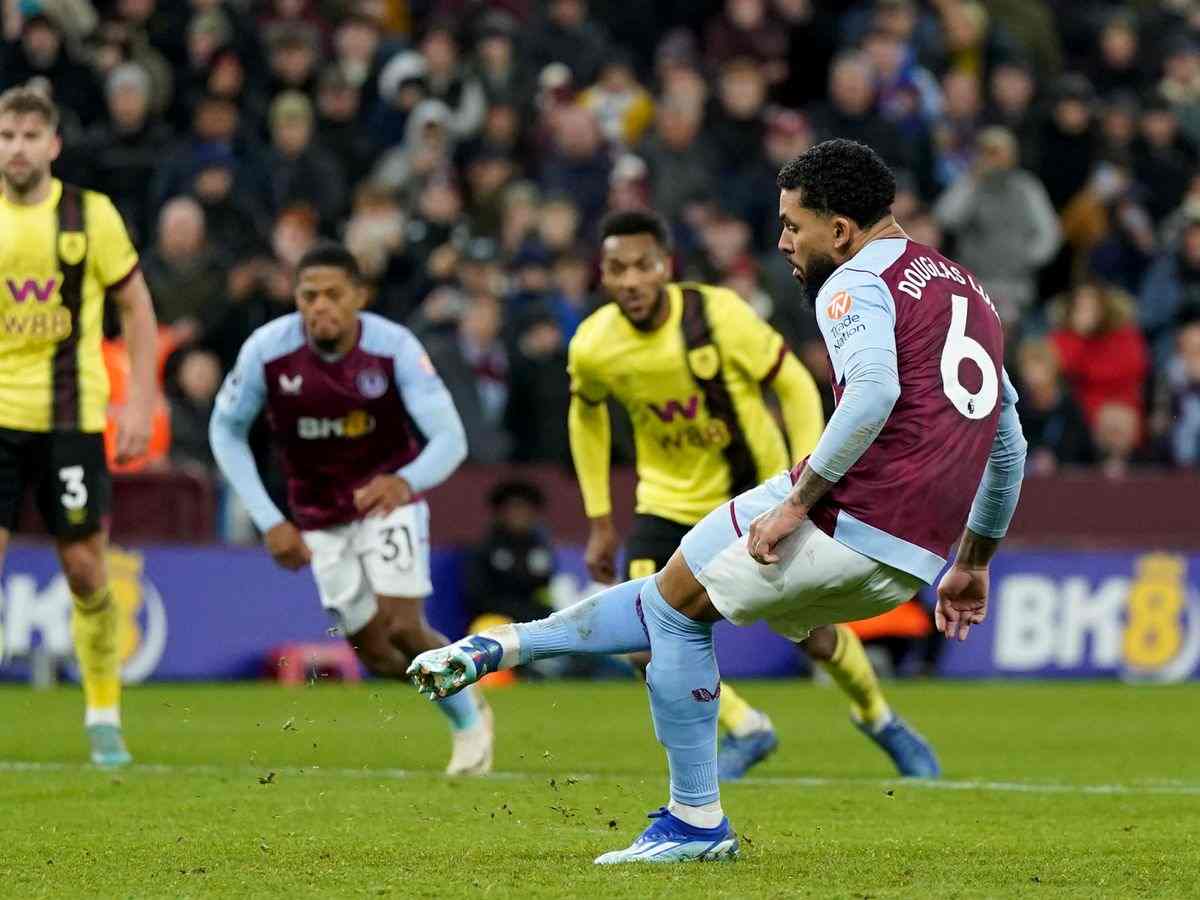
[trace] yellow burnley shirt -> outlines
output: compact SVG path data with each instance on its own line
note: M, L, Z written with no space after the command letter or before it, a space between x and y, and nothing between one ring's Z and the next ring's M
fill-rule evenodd
M31 206L12 204L0 193L0 316L0 427L41 433L52 429L52 409L56 393L61 403L78 403L78 431L103 432L110 387L101 352L103 309L106 291L132 274L139 260L120 216L107 196L90 190L82 192L85 247L74 234L67 237L66 257L86 251L81 307L75 317L63 306L57 208L64 188L56 178L45 201ZM61 342L75 336L75 348L55 365L55 357Z
M614 302L604 305L582 323L570 343L568 364L573 393L592 404L613 396L627 409L633 425L637 459L637 511L692 525L731 496L731 470L723 451L732 440L744 441L751 452L760 481L790 466L785 438L765 404L761 383L778 365L787 349L782 338L733 291L705 285L690 285L701 292L719 359L719 371L734 405L739 434L732 434L723 421L710 415L702 389L693 376L681 327L683 300L680 286L672 283L665 288L671 311L665 324L649 334L631 325Z

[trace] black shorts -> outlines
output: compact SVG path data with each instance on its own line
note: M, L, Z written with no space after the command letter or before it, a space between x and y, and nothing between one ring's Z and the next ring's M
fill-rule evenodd
M111 479L107 465L103 434L72 431L39 433L0 428L0 527L11 530L15 528L27 491L32 490L39 510L50 533L56 537L70 540L88 537L98 531L105 523L111 508Z
M655 573L664 567L692 526L679 523L653 515L637 514L634 518L632 532L625 545L625 580L644 577Z

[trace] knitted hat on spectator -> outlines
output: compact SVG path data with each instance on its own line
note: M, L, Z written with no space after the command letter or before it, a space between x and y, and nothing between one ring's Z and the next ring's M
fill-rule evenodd
M394 100L403 86L413 82L424 82L427 76L427 67L424 57L415 51L404 51L393 56L383 68L379 77L379 94L383 100L390 102Z
M110 97L122 89L134 89L143 96L148 97L151 91L151 83L150 76L142 66L135 62L128 62L118 66L111 71L106 81L105 87L106 95Z
M280 93L271 104L269 117L272 128L284 121L297 120L303 120L311 123L313 119L313 110L311 101L301 92L292 90Z
M214 37L216 43L221 46L231 40L233 32L229 19L224 12L218 9L211 9L194 16L189 23L188 28L189 37L198 34L208 34Z

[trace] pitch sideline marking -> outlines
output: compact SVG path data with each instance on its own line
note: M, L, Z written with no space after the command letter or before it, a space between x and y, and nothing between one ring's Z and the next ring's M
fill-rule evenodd
M976 790L996 792L1042 794L1200 796L1200 784L1079 784L1016 782L980 780L865 779L788 776L750 776L740 780L737 784L753 786L834 787L893 787L898 785L926 790L967 791ZM346 778L368 780L402 780L439 776L431 771L390 768L362 768L279 765L274 770L286 775ZM126 769L106 770L108 774L133 773L211 775L259 775L272 766L222 766L210 764L137 763ZM0 760L0 772L100 771L86 763L44 762ZM488 778L507 781L542 780L544 774L517 772L493 772ZM601 773L579 776L584 779L609 778L643 778L645 773Z

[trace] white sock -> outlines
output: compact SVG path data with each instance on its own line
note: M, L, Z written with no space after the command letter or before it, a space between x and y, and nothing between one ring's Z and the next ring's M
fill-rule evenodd
M877 734L890 724L894 720L894 715L889 707L875 722L869 724L865 723L859 714L852 707L851 712L851 717L856 721L863 724L867 724L868 729L872 734Z
M768 716L760 711L752 708L750 712L739 722L738 727L730 729L730 733L737 737L744 737L752 733L771 730L772 724Z
M519 664L520 640L519 635L515 627L509 623L482 632L480 636L497 641L503 649L503 654L500 667L502 670L512 668Z
M96 708L88 707L85 713L85 727L91 727L97 725L111 725L119 728L121 724L119 708L115 707Z
M668 811L677 818L692 826L700 828L716 828L725 817L719 800L700 806L690 806L671 799L668 805Z

